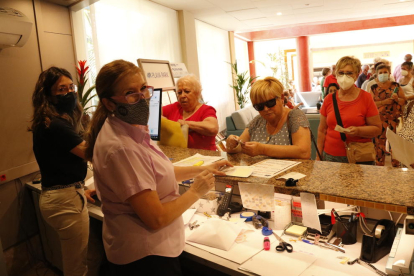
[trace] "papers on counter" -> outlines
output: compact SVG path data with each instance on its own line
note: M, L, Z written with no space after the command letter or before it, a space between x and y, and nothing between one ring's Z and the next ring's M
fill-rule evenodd
M201 164L202 166L209 165L224 158L220 156L205 156L197 153L197 154L182 160L175 163L173 164L176 166L192 166Z
M254 169L253 170L252 176L259 177L267 178L271 178L282 172L287 170L299 164L300 164L300 162L284 160L272 159L267 159L250 166Z

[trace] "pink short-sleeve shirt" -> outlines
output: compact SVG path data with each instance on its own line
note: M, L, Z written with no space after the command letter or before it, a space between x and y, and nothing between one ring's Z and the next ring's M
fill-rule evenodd
M177 257L184 249L184 226L181 216L165 227L159 230L152 230L143 223L132 208L127 199L140 192L147 189L156 191L162 203L171 201L179 197L179 192L172 163L151 139L147 131L143 128L138 128L124 122L115 117L109 117L105 122L99 134L95 144L93 157L94 179L98 196L102 202L102 210L104 214L103 235L104 247L109 261L116 264L127 264L150 255L155 255L169 257Z

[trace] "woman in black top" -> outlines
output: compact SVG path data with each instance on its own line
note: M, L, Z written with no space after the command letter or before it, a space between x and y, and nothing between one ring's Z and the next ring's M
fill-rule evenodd
M77 99L77 89L73 82L71 74L66 69L51 67L40 74L32 98L34 110L31 129L33 133L33 148L40 170L42 178L42 193L40 199L40 210L45 221L56 230L60 238L62 250L63 270L65 276L72 275L86 275L87 269L86 261L87 257L87 248L89 232L89 218L86 206L86 195L89 199L91 194L85 195L83 185L87 170L87 164L84 157L85 142L79 134L82 127L80 122L83 110Z

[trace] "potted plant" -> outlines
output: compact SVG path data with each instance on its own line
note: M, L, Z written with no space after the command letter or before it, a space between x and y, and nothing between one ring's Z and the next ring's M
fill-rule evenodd
M96 105L91 105L87 107L85 106L97 95L95 94L90 95L92 94L90 93L95 89L95 85L92 85L89 89L84 92L85 87L88 81L87 76L88 71L90 66L86 66L86 60L81 60L79 61L78 62L79 67L76 67L77 71L78 93L78 99L83 108L84 113L82 119L82 124L85 130L86 130L88 125L90 121L90 116L87 111L89 109L93 107L96 107Z
M239 73L238 70L237 65L237 61L234 63L228 63L231 65L234 76L233 81L233 85L229 85L236 91L237 102L241 109L244 108L245 104L248 102L249 98L250 88L257 76L255 77L250 76L247 71Z

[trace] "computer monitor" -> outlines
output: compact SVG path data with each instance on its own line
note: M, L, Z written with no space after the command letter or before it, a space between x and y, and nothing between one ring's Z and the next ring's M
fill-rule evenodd
M150 112L148 124L149 131L151 139L154 140L159 141L160 139L161 125L161 119L162 97L162 89L154 89L153 94L150 101Z

